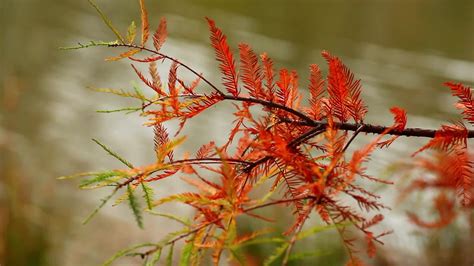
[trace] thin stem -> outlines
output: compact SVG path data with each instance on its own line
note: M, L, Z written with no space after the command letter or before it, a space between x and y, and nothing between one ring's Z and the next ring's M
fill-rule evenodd
M271 202L260 205L259 205L245 209L244 208L243 212L247 212L262 208L270 206L279 204L283 204L301 200L315 198L314 196L304 196L300 197L297 197L289 199L284 199Z
M360 125L351 137L348 142L347 142L342 150L342 152L345 152L349 146L353 141L355 138L361 131L364 127L364 124Z
M316 126L316 124L312 123L315 121L311 119L311 118L300 112L296 110L286 106L270 101L268 101L260 99L244 97L235 96L231 95L223 95L224 99L229 100L247 102L257 103L267 107L272 108L280 109L292 114L305 121L308 125L312 126Z
M194 70L194 69L183 63L179 60L170 56L145 47L133 44L110 44L109 47L125 47L138 49L142 50L155 54L172 61L182 66L191 72L195 75L200 78L214 90L222 96L226 95L220 90L212 83L201 74Z
M169 166L176 166L182 164L219 164L224 162L228 163L237 164L247 164L249 165L253 163L246 161L237 159L233 159L231 158L223 160L220 158L190 158L192 159L188 159L178 160L168 163ZM118 188L121 188L127 185L141 177L144 173L140 173L136 175L129 178L125 181L124 182L117 185ZM164 168L159 168L161 169L151 171L146 174L150 175L154 173L163 169Z

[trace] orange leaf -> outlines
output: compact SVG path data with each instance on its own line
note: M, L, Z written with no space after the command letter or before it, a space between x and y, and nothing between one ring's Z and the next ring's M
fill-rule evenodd
M165 18L162 18L158 27L153 36L153 43L156 50L157 51L159 51L164 43L166 39L167 35L167 23Z
M141 45L144 46L149 36L149 24L147 12L144 0L139 0L141 15L141 39L142 37Z
M227 42L227 38L220 29L216 27L215 23L212 19L206 18L208 22L211 33L210 39L213 47L214 47L217 59L220 63L220 69L223 76L223 83L229 93L230 93L234 96L238 96L239 92L238 85L238 76L233 55Z

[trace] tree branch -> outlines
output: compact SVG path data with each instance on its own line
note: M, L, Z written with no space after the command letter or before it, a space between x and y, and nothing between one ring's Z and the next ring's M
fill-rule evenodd
M391 135L411 137L417 137L434 138L436 133L439 130L420 128L405 128L404 130L400 130L394 129L388 131L387 135ZM361 133L380 134L391 127L368 124L364 124L363 128L359 130ZM327 126L329 122L317 121L312 121L310 124L305 121L299 121L293 120L286 118L280 118L283 122L292 123L308 126ZM349 123L334 122L335 127L341 130L353 131L357 131L361 124ZM468 130L468 138L474 138L474 130Z

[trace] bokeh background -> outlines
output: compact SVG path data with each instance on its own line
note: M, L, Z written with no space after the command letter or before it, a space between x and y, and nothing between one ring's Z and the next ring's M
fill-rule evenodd
M96 137L136 164L146 164L153 159L152 129L142 126L144 120L135 115L99 114L95 110L121 107L131 103L119 98L90 91L86 86L129 88L137 80L127 62L109 63L102 59L115 53L106 47L74 51L59 51L58 47L94 40L114 40L113 36L85 0L0 0L0 265L97 265L119 249L138 242L158 240L172 225L160 218L146 218L144 230L138 229L126 206L107 207L87 226L80 223L106 193L99 191L78 191L76 182L57 181L55 177L80 172L121 167L113 159L106 156L90 139ZM325 48L341 58L363 82L363 95L369 107L368 122L391 124L390 106L397 105L406 109L409 115L409 126L436 128L444 121L459 118L447 89L441 86L442 81L453 80L474 86L474 0L441 1L429 0L341 1L337 0L315 1L306 0L238 1L197 0L193 1L149 0L147 4L152 25L156 26L163 15L168 19L169 39L163 51L177 57L218 82L218 70L209 42L205 16L212 17L228 36L233 48L240 42L250 43L257 52L266 51L281 66L299 71L302 86L306 85L308 64L317 63L326 69L319 53ZM374 263L378 265L462 265L468 261L464 259L474 247L466 245L464 226L458 224L439 232L424 231L412 226L403 214L406 205L399 204L391 213L385 225L394 229L396 233L386 238L386 243ZM228 111L218 108L188 126L186 132L192 140L183 149L192 149L212 139L223 140L230 117ZM371 162L372 171L388 178L398 178L389 170L391 162L407 158L421 144L419 139L401 140L389 150L377 154ZM125 30L132 19L139 23L138 1L114 0L97 0L99 5L119 29ZM343 250L334 235L329 234L304 245L314 248L327 247L323 256L304 261L308 265L340 265L344 260ZM290 222L285 209L274 209L272 215L281 218L281 227ZM179 189L179 183L170 182L158 188L157 193ZM139 260L128 259L116 265L139 265ZM252 254L256 259L268 251L254 249ZM388 188L385 195L392 195L395 188ZM389 204L393 205L394 197L388 197Z

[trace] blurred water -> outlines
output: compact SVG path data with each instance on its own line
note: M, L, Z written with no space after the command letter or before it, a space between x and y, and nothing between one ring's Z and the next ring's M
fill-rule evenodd
M137 80L127 63L107 63L102 59L115 51L97 48L70 52L58 51L58 47L90 40L112 40L113 36L85 0L1 0L0 20L0 176L0 232L6 234L0 248L0 259L17 247L25 254L31 254L34 265L72 265L98 263L113 251L146 237L145 232L136 230L125 208L116 210L106 209L97 223L82 228L78 223L98 201L101 192L77 192L71 183L61 183L55 180L56 176L94 169L106 169L120 166L107 157L89 140L97 137L136 164L148 163L153 155L151 147L151 129L140 126L144 121L133 115L99 114L93 111L124 106L130 102L85 90L86 86L130 87L131 82ZM204 16L212 17L228 36L233 48L240 42L250 43L258 53L266 51L280 66L296 69L300 74L302 86L306 86L307 68L310 63L318 63L325 69L320 53L325 48L341 58L363 82L365 99L370 109L367 122L390 124L389 106L397 105L406 109L409 115L409 126L436 127L446 119L457 119L448 90L440 85L445 80L456 80L472 85L474 81L474 1L270 1L182 1L165 0L148 2L152 25L156 25L160 17L167 16L170 38L163 51L180 58L218 83L217 67L209 42ZM197 123L191 124L186 131L196 142L187 144L190 149L211 139L222 140L229 116L222 107L222 112L210 112ZM126 29L131 19L140 20L136 1L97 1L120 29ZM390 153L380 154L372 165L382 170L392 158L407 157L420 140L410 140L405 144L394 145ZM111 230L93 231L99 225L130 230L129 236L118 236L110 245ZM91 232L104 239L87 248L83 246ZM20 245L25 238L37 241L36 247ZM223 130L208 131L210 125ZM46 231L49 236L40 236Z

